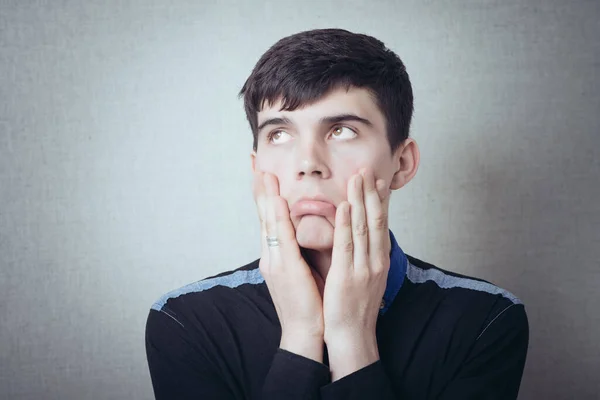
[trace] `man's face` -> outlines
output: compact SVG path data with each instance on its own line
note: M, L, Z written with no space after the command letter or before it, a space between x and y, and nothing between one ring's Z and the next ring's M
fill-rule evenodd
M391 154L386 134L386 121L369 92L365 89L353 88L347 91L343 88L333 91L313 104L291 111L280 111L281 101L264 108L258 113L258 141L256 154L252 154L252 168L276 175L279 181L280 194L288 203L291 219L296 231L296 238L300 247L317 250L332 249L336 206L347 199L347 186L349 178L365 167L374 172L375 180L384 179L388 188L398 167ZM302 201L303 197L320 201Z

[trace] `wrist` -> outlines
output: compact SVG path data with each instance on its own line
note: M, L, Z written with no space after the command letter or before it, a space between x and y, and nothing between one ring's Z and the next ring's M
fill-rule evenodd
M311 334L301 333L304 331L296 330L291 332L282 332L280 344L280 348L295 354L311 359L320 363L323 363L323 355L324 345L323 336L318 334Z
M373 345L377 345L376 329L362 328L342 327L344 328L325 329L323 337L324 341L327 346L337 347L351 345L349 344Z
M350 374L376 362L380 359L376 337L375 335L363 334L340 334L339 335L331 334L325 341L327 346L328 356L332 379L332 382Z

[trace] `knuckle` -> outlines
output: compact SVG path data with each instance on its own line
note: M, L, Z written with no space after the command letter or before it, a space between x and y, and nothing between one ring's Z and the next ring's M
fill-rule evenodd
M372 186L368 186L370 187L365 186L364 190L366 194L368 194L370 195L378 193L377 187L374 185Z
M340 247L340 249L344 252L352 252L354 247L352 241L347 241L343 243L342 243Z
M365 268L361 267L359 268L355 268L354 273L358 281L363 282L369 282L372 280L373 276L372 271L371 272L369 268Z
M389 261L389 256L383 254L376 260L372 269L375 274L379 276L384 275L388 276L387 275L389 269L390 259Z
M353 227L353 232L355 236L362 237L367 236L368 232L368 228L366 224L363 222L355 224L357 225Z
M279 250L280 254L288 249L288 245L286 240L282 237L283 235L279 232L278 231L277 238L278 242L278 246L270 248L274 250L277 249Z
M382 230L386 228L387 224L387 215L384 213L378 213L373 219L373 225L375 229Z
M350 220L348 219L344 220L342 220L341 225L342 227L347 228L351 228L352 226L352 224Z

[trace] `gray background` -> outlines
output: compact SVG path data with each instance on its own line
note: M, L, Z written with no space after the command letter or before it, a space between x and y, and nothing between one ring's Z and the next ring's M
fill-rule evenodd
M198 279L244 264L259 257L259 231L250 189L251 137L237 93L259 56L281 36L318 27L340 27L378 37L405 60L414 86L417 107L412 133L422 149L422 164L415 180L392 197L390 225L406 252L445 268L490 280L520 296L526 305L532 333L520 399L593 399L600 393L600 311L600 93L600 9L598 1L334 1L98 1L0 1L0 399L113 399L153 397L144 353L144 325L151 303L165 292Z

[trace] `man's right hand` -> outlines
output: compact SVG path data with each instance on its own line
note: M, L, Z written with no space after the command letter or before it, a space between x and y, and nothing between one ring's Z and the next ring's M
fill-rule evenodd
M319 275L311 269L302 256L295 234L295 230L291 221L287 201L280 196L277 176L257 170L254 174L253 192L258 211L261 227L261 256L259 264L260 271L265 280L274 304L282 329L280 348L323 363L323 339L324 329L322 299L317 282L322 286L323 282ZM266 236L278 238L279 246L268 247Z

